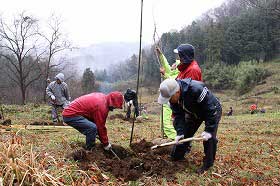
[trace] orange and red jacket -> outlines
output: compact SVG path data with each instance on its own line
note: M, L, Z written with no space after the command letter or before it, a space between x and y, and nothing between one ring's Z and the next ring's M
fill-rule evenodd
M250 107L250 110L253 111L257 109L257 105L256 104L252 104Z
M190 64L179 64L178 66L178 70L180 71L176 79L181 79L190 78L194 80L201 81L202 81L202 77L201 70L198 64L194 59Z
M95 123L97 127L98 134L103 145L108 145L109 141L108 143L107 129L105 125L106 121L109 111L109 107L118 108L122 109L123 99L123 95L119 92L115 91L110 93L106 95L102 93L93 93L82 96L74 100L69 106L64 109L63 114L62 112L63 117L71 117L82 116Z

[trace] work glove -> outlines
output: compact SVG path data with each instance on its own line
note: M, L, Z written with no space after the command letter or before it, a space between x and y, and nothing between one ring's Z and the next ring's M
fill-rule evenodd
M212 138L212 134L208 132L204 131L205 132L202 132L201 136L204 140L205 141L210 140L208 139Z
M104 147L104 150L108 151L112 149L112 145L109 143L108 145Z
M133 103L133 101L131 100L127 102L127 105L128 107L132 105Z
M184 138L184 135L178 135L180 136L176 136L175 139L176 144L178 144L179 140Z
M55 96L53 95L51 95L51 99L54 100L55 100Z

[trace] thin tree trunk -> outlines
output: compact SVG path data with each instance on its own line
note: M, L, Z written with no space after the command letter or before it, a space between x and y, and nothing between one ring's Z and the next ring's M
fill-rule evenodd
M25 105L26 98L26 94L25 89L23 84L21 84L21 88L22 100L22 105Z

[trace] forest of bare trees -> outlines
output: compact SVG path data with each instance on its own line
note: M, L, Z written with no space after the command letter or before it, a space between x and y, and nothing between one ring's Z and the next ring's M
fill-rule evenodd
M54 57L60 52L71 48L71 45L61 30L62 19L54 15L51 15L47 23L41 23L39 20L25 12L23 12L11 19L0 17L0 55L1 77L0 84L1 102L20 103L25 104L27 99L37 101L46 100L45 89L47 85L47 78L54 76L54 74L63 69L63 61ZM38 25L46 25L44 29Z

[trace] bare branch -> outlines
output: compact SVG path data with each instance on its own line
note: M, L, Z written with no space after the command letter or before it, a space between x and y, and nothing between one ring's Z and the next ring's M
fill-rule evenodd
M12 26L4 22L2 18L0 20L0 35L1 43L0 48L4 49L7 55L0 55L7 59L7 61L11 66L8 65L8 69L17 77L18 81L9 75L12 80L17 82L17 84L20 88L22 95L22 103L25 103L25 94L26 90L30 83L26 83L26 79L30 79L30 75L34 67L34 63L28 62L27 58L31 51L31 50L35 49L35 45L39 38L36 39L37 34L39 37L37 30L37 23L36 25L37 20L28 16L25 16L25 11L12 21ZM35 80L31 79L31 83L38 79L36 77ZM31 44L32 48L27 46ZM8 56L11 55L11 57Z

